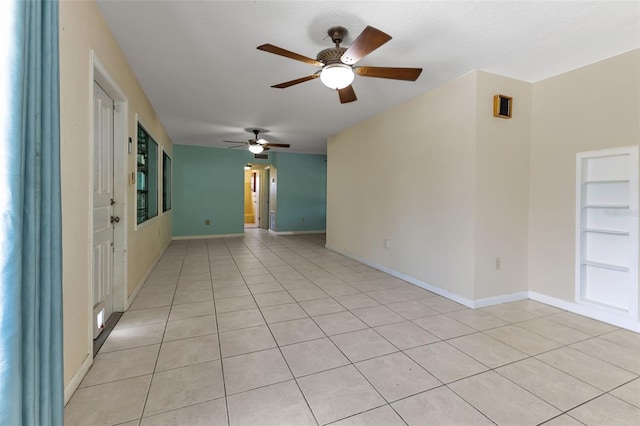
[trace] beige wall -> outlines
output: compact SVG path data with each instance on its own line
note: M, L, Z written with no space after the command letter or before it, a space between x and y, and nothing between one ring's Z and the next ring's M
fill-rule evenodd
M475 300L527 290L527 261L529 162L529 144L531 128L531 83L479 71L477 89L476 166L475 293ZM513 97L513 113L510 119L497 118L493 116L493 98L497 93ZM501 258L502 270L496 270L496 256Z
M472 73L359 124L330 138L328 142L327 233L327 246L394 270L467 298L473 298L474 263L475 143L476 126L475 119L476 73ZM391 249L383 248L383 239L390 239Z
M577 152L640 144L640 49L533 84L477 71L331 137L328 143L328 187L327 246L355 257L396 271L473 301L527 291L574 303L575 185L575 157ZM514 97L513 118L506 120L492 117L492 98L496 93ZM385 250L382 244L384 238L391 239L391 249ZM502 259L502 271L496 271L496 256Z
M574 301L575 281L575 217L576 153L586 151L640 144L640 50L636 50L536 83L533 89L533 125L530 162L529 277L530 290L567 301Z
M64 380L67 385L90 354L91 342L88 334L91 275L91 169L92 111L91 50L95 50L96 55L128 99L128 122L129 136L135 140L137 134L135 118L137 114L160 146L159 153L163 149L172 154L172 144L97 8L94 1L60 1L60 74L61 96L61 165L62 173L64 330ZM128 224L127 233L127 283L126 294L131 294L171 239L171 214L165 214L150 222L139 231L135 231L135 185L128 185L126 196ZM135 155L129 155L126 167L129 173L135 171Z

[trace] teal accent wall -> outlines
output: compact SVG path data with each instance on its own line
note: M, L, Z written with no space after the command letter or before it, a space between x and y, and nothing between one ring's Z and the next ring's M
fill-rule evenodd
M313 231L326 229L326 192L327 170L327 157L323 155L297 154L291 153L279 153L277 161L277 198L276 231L280 232L289 231Z
M243 211L244 171L243 166L247 163L258 164L270 164L277 168L275 189L277 200L276 230L280 232L291 231L326 230L326 156L318 155L283 153L269 153L270 160L257 160L247 150L239 149L213 148L175 144L173 151L173 236L188 236L234 234L244 233ZM210 225L205 224L206 219L211 220Z

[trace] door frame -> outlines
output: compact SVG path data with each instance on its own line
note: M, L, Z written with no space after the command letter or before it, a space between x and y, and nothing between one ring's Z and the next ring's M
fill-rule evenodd
M269 201L270 196L269 191L269 179L271 167L272 166L268 165L260 171L260 183L259 202L258 200L260 215L259 213L260 221L258 227L261 229L269 229Z
M123 312L127 307L127 235L128 223L126 190L128 173L127 168L128 160L128 139L129 135L127 123L128 111L128 99L98 57L95 51L91 49L90 58L90 112L90 126L91 130L90 141L90 153L91 157L89 174L93 177L93 154L94 150L93 129L93 104L94 100L93 89L94 82L100 85L103 90L114 100L113 165L113 195L116 203L113 207L113 214L120 217L119 225L114 227L113 280L113 292L112 296L113 312ZM89 297L87 307L89 313L88 330L88 353L93 354L93 287L92 283L89 287ZM93 247L93 218L90 214L89 223L90 247ZM89 212L93 207L93 186L92 183L89 187ZM93 277L93 262L91 262L91 272L89 276Z

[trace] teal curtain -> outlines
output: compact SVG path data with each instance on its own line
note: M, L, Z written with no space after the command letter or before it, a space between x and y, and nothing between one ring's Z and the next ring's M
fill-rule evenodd
M61 425L63 421L62 296L59 103L58 0L1 0L0 12L2 24L0 31L0 128L0 312L0 425Z

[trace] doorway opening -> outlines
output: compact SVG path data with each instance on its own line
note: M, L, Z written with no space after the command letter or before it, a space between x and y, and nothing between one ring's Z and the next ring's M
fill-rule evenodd
M269 194L268 187L265 191L265 186L268 181L269 165L248 163L244 167L244 209L243 213L244 219L244 229L251 229L260 228L267 229L268 225L268 216Z

